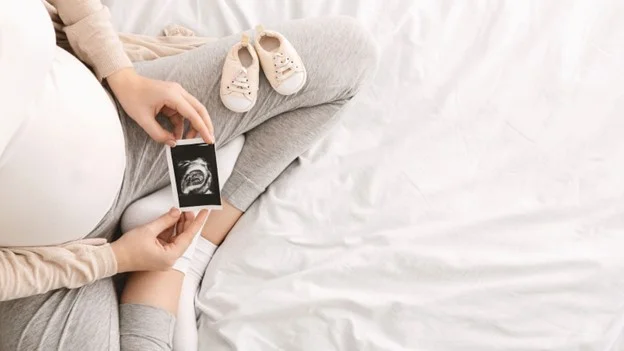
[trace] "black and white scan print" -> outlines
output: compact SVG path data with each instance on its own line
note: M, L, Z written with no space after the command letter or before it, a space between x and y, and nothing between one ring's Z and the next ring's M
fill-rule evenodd
M185 209L213 208L221 206L215 148L213 144L206 144L200 139L195 139L191 140L179 140L177 146L170 148L168 153L170 170L173 174L172 181L172 186L180 208Z

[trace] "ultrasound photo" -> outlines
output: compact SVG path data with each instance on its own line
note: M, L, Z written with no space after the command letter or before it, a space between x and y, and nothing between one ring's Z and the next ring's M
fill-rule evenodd
M213 144L207 144L200 138L195 139L183 140L178 140L176 146L172 148L167 146L167 155L170 175L174 198L178 207L182 210L196 210L204 208L216 209L221 208L221 203L215 149Z

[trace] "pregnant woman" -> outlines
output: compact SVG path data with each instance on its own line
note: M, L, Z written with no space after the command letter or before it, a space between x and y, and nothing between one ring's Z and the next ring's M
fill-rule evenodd
M275 27L293 44L307 69L307 82L297 94L285 96L276 92L262 75L255 105L246 113L231 112L219 99L219 85L224 57L241 36L224 38L183 54L132 65L110 23L108 10L97 0L57 0L44 4L34 0L3 2L0 25L14 25L0 44L16 43L12 51L0 51L0 98L8 110L0 115L0 247L0 350L171 350L172 332L185 270L175 266L196 232L202 231L196 247L211 255L243 213L292 161L313 144L334 124L340 111L357 92L375 65L377 51L364 30L352 20L345 18L298 20ZM169 184L163 142L172 145L185 134L185 138L197 135L218 148L244 133L247 138L232 172L222 191L224 209L213 213L183 214L173 209L155 221L118 236L120 216L131 203ZM119 304L111 276L131 270ZM188 133L182 132L186 120Z

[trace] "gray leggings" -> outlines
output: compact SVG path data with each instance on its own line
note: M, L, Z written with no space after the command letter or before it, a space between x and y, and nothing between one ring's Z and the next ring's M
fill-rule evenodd
M377 50L366 31L352 19L344 17L291 21L272 28L284 34L297 49L308 71L308 81L302 91L292 96L283 96L274 92L262 74L257 104L249 113L239 114L226 110L219 98L219 85L223 60L231 46L240 39L240 35L230 36L184 54L136 64L139 74L158 79L178 82L205 105L212 118L218 147L242 134L246 135L245 143L230 177L223 186L222 197L241 210L246 210L263 191L279 176L282 171L326 132L336 121L338 113L356 93L376 65ZM61 289L44 294L0 303L0 350L170 350L175 317L166 312L150 306L126 304L119 305L112 279L108 278L77 289ZM112 241L118 234L118 223L125 208L134 201L167 185L169 181L162 145L153 142L120 108L120 117L126 140L127 165L122 188L113 206L89 237L104 237Z

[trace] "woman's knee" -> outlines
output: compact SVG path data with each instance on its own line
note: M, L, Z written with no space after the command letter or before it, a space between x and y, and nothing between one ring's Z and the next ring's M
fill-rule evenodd
M375 67L378 60L378 47L369 29L358 20L352 17L346 16L337 16L329 18L340 30L340 37L345 39L345 48L351 48L355 52L359 53L357 60L361 60L363 64L367 64L370 66Z
M370 31L360 22L354 18L346 16L327 17L325 27L339 35L334 36L335 40L339 41L338 45L343 51L345 56L343 64L335 64L336 75L341 76L345 79L350 88L355 88L356 91L374 75L378 64L379 56L379 50L377 44L374 40Z

